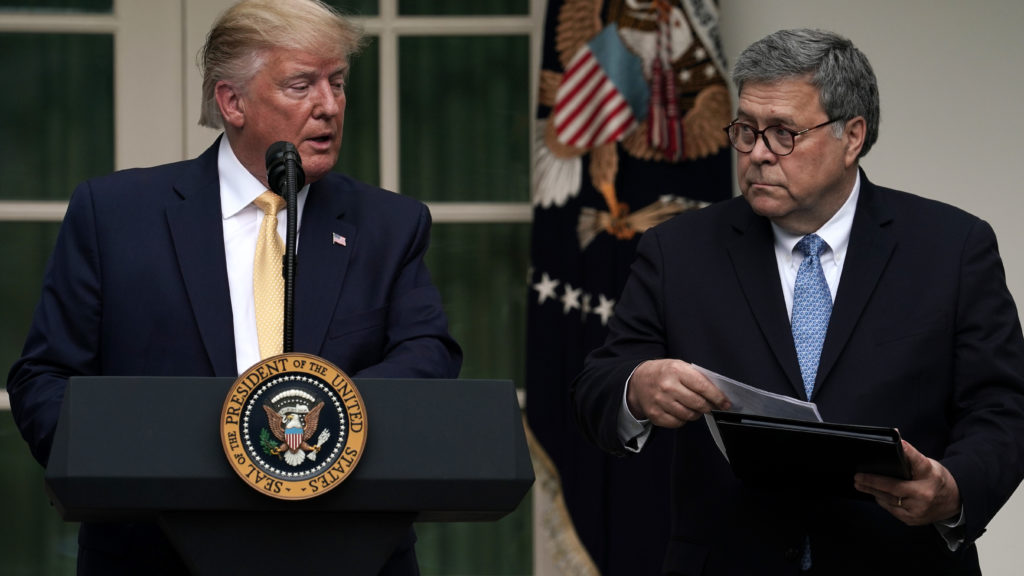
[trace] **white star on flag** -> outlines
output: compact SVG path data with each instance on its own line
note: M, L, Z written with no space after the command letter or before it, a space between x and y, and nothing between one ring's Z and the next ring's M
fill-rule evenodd
M602 325L607 325L608 320L613 316L614 312L613 312L615 300L606 298L602 293L599 297L600 303L594 312L601 316Z
M561 300L563 304L563 313L568 314L571 310L580 308L580 297L583 289L575 289L566 282L564 293Z
M533 285L533 287L538 293L538 304L542 304L549 298L553 299L556 298L556 289L560 282L549 277L548 273L543 273L541 281L538 283Z

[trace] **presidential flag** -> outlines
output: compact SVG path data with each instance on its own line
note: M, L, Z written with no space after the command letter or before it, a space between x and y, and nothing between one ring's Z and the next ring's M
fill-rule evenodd
M568 386L581 368L584 356L603 342L638 241L645 230L681 212L729 197L732 189L730 150L722 128L730 122L731 108L717 26L717 6L710 0L659 0L639 2L624 0L550 0L547 8L534 161L532 245L528 318L527 377L527 419L533 435L537 481L534 497L545 506L535 522L561 574L659 574L669 531L671 434L654 434L639 456L622 459L606 455L584 440L575 425ZM700 250L701 246L679 246L679 250Z

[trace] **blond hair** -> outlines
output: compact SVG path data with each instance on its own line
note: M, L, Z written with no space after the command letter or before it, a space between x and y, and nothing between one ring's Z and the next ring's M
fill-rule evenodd
M279 48L323 54L328 54L333 50L346 61L362 47L364 35L361 28L345 19L333 8L318 0L243 0L227 10L212 27L198 56L198 63L203 79L200 125L218 129L223 128L223 120L215 95L216 84L221 81L231 82L244 91L263 63L268 50Z

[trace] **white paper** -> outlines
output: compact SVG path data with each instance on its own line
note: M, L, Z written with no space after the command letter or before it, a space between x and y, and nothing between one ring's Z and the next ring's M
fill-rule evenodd
M729 398L732 406L729 412L819 422L823 421L815 404L799 400L795 398L773 393L742 383L693 364L693 367L706 377ZM728 461L728 456L713 417L708 413L705 418L709 431L718 447Z

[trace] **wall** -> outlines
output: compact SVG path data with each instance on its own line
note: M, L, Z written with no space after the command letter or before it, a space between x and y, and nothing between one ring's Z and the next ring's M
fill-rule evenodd
M836 0L721 0L721 32L728 61L732 63L746 45L781 28L808 27L829 29L849 37L870 58L879 81L882 113L879 141L861 164L873 182L954 204L987 220L996 229L1011 291L1019 303L1024 301L1024 228L1020 222L1024 199L1021 189L1019 156L1024 147L1024 119L1018 108L1024 89L1024 74L1019 73L1024 59L1024 36L1018 32L1024 21L1024 3L1017 0L985 0L969 3L952 0L862 0L856 3ZM1024 525L1024 490L1018 490L978 543L985 575L1019 574L1016 530Z

